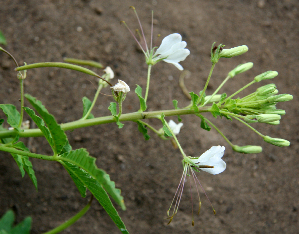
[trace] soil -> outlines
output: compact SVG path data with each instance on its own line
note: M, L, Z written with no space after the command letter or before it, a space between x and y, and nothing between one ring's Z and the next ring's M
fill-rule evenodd
M224 145L226 149L224 158L228 167L223 173L214 176L203 172L198 177L217 213L215 216L208 201L201 192L202 207L199 215L194 215L195 227L191 226L192 210L189 187L185 189L178 212L171 224L167 225L166 215L182 173L181 155L178 149L174 149L170 141L163 141L152 132L150 141L144 140L135 123L127 122L121 131L114 123L67 132L70 142L74 149L84 147L97 159L97 165L108 173L122 191L127 209L123 211L116 206L130 233L298 233L299 186L298 129L298 76L299 2L295 0L228 0L224 1L210 0L135 1L57 0L10 0L1 2L0 15L0 29L6 37L8 44L4 48L14 55L20 64L41 62L62 61L64 57L92 60L111 66L116 73L116 79L124 80L134 89L136 83L145 88L147 70L143 55L137 48L136 43L126 28L118 22L124 19L133 31L139 25L129 5L136 7L148 40L151 24L151 11L154 10L154 41L157 46L166 35L177 32L183 36L191 53L181 65L193 75L185 81L186 88L197 93L202 90L210 69L210 49L213 42L225 44L227 48L245 44L250 50L244 55L230 59L222 59L216 67L207 92L211 94L223 80L228 72L240 63L252 61L255 65L251 70L236 77L223 87L222 91L230 94L251 81L254 76L269 70L279 71L279 77L261 84L276 83L280 93L294 94L294 101L279 104L279 108L287 110L279 126L254 125L264 134L287 139L291 142L290 147L280 148L266 143L250 129L233 121L210 118L235 145L262 145L263 153L247 155L234 152L215 130L208 132L200 128L200 119L195 116L183 116L184 125L178 137L186 153L196 157L214 145ZM17 223L27 216L33 217L32 234L41 233L50 230L75 214L88 203L89 193L86 199L82 198L70 177L60 164L32 159L38 181L38 193L27 175L22 179L18 168L10 154L1 152L0 157L0 217L11 207L15 212ZM73 71L54 68L29 70L24 91L40 99L60 124L81 118L83 95L92 100L97 82L93 77ZM178 100L180 108L190 103L178 84L180 73L173 65L161 62L153 67L148 105L149 110L172 109L172 99ZM89 212L72 226L61 233L120 233L102 207L95 200ZM11 103L19 107L19 87L13 62L5 53L0 53L0 103ZM43 138L23 139L33 152L51 155L51 150ZM93 112L96 117L109 115L108 105L113 100L111 96L101 95ZM124 104L124 113L137 111L139 107L138 98L133 91L128 94ZM260 86L256 84L244 91L241 95L248 94ZM155 127L160 128L160 121L150 120ZM103 94L110 94L108 90L104 90ZM102 70L94 70L101 74Z

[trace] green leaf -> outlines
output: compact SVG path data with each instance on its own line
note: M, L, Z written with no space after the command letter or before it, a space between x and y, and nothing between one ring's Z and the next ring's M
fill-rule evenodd
M143 135L145 139L145 140L149 140L150 138L150 136L146 133L148 132L146 128L140 121L136 121L138 125L138 129Z
M83 116L81 117L84 117L87 113L91 107L92 103L87 97L83 97L82 99L83 105ZM90 113L87 118L87 119L91 119L94 118L94 115Z
M21 222L15 226L13 228L12 226L14 222L15 217L13 212L11 209L4 214L0 220L0 234L6 234L4 233L11 234L28 234L30 233L31 225L32 220L31 217L27 217Z
M206 123L205 119L202 115L198 114L196 114L197 116L201 118L201 128L205 130L210 131L211 129L211 127Z
M4 230L5 231L10 232L12 228L12 226L14 222L15 217L13 211L11 210L9 210L1 217L0 222L0 230Z
M75 150L64 154L60 156L60 160L64 162L68 162L73 164L81 168L91 175L94 179L102 185L107 192L116 202L118 204L125 210L125 207L123 198L120 194L120 190L115 188L115 184L114 182L110 180L110 176L104 171L100 169L96 166L95 161L96 159L90 156L86 149L80 148L82 149Z
M219 102L220 103L221 103L226 99L227 95L228 94L224 93L222 95L221 93L221 98Z
M1 108L7 117L7 122L10 126L14 128L18 128L19 123L21 118L20 113L17 111L15 106L11 104L0 104L0 110Z
M181 109L179 108L178 107L178 101L176 100L174 100L172 101L175 108L176 109ZM179 114L178 116L178 121L181 122L182 120Z
M116 123L120 129L125 125L120 122L118 120Z
M80 186L83 186L85 191L87 187L90 191L102 206L120 230L122 233L126 234L130 233L126 230L126 228L118 213L114 207L109 197L106 192L98 181L93 178L90 174L71 163L64 161L63 160L62 164L67 170L70 174L73 179L76 178L74 181L76 180L78 182L75 184L80 183ZM83 188L79 188L80 193L83 192Z
M3 33L0 31L0 44L7 45L7 42L5 37Z
M192 106L195 111L199 111L198 106L197 108L198 99L199 101L199 96L193 92L188 93L190 94L191 98L191 100Z
M164 113L162 113L161 117L162 125L163 123L163 128L162 128L164 132L164 135L167 136L172 137L172 133L170 131L167 126L167 124L165 120L165 116Z
M140 109L142 112L146 110L147 108L147 106L145 100L142 96L142 89L138 84L135 90L135 94L136 93L140 101Z
M20 170L22 177L23 178L25 174L24 166L23 163L22 156L20 155L15 154L11 154L14 159L16 162Z
M111 112L111 114L115 117L117 117L117 110L116 106L117 108L117 103L113 102L111 102L108 108Z
M43 119L47 126L53 140L53 144L54 152L58 154L62 154L71 151L71 147L69 143L66 135L59 125L56 121L53 115L49 114L49 113L46 108L42 105L42 103L33 97L28 94L25 94L25 96L31 104L33 106Z
M221 114L219 109L217 105L214 103L213 104L211 108L211 112L214 117L217 118L217 116L222 116L222 114Z
M0 119L0 125L2 125L4 121L4 119Z

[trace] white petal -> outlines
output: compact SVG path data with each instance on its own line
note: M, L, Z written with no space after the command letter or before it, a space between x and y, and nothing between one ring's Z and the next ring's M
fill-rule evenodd
M213 165L215 167L213 168L198 168L201 170L209 173L214 175L217 174L218 174L222 172L226 169L226 163L222 160L219 161L219 162Z
M105 73L108 74L109 74L109 78L112 79L114 78L114 73L110 66L107 66L104 70Z
M166 58L170 55L177 52L177 51L185 48L187 44L185 41L181 41L183 42L179 42L173 45L171 48L160 55L158 56L161 58Z
M169 63L170 63L177 67L178 69L182 71L183 70L184 70L182 66L178 63L168 62ZM166 60L165 62L167 62Z
M190 53L191 52L187 49L181 49L171 54L165 59L164 60L165 62L172 63L172 62L174 63L182 61L186 59L186 58Z
M118 80L118 83L114 86L112 87L114 91L119 92L128 93L130 91L130 87L123 81L122 80Z
M168 124L172 131L175 135L179 134L180 130L183 125L183 123L176 124L173 120L170 120Z
M215 156L221 159L224 153L225 147L223 146L212 146L212 147L201 155L198 159L194 160L194 163L201 163L209 161L211 158L211 157Z
M162 54L171 48L173 45L182 41L182 38L180 34L176 33L172 34L171 34L167 36L163 39L161 44L159 48L157 50L155 54Z

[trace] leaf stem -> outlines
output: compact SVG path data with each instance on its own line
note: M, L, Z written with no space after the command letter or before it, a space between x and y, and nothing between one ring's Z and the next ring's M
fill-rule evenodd
M18 128L22 128L21 127L23 121L24 111L23 106L24 108L24 81L21 77L21 79L19 79L20 83L20 96L21 94L20 100L21 104L20 115L20 121L18 125Z
M68 220L64 223L57 227L43 234L55 234L60 232L64 230L73 224L83 216L89 209L91 205L93 199L93 195L92 195L89 202L88 203L83 209L74 216Z
M148 66L147 82L145 97L145 104L147 101L148 95L150 82L151 70L152 66L150 63Z
M209 83L211 76L213 72L214 68L216 64L217 63L213 63L211 68L210 71L209 75L204 88L201 93L200 98L199 96L199 101L202 99L205 92Z
M99 84L97 91L95 95L92 103L88 111L84 117L80 119L83 120L87 119L91 112L96 102L100 92L103 87L103 85L101 84Z

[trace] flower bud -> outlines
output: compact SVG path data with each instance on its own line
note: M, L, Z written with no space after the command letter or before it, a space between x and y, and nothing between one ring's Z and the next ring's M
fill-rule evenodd
M230 49L223 49L220 53L220 57L230 58L233 57L241 55L247 52L248 51L248 47L246 45L242 45L242 46L235 47Z
M234 151L241 153L250 154L258 153L262 152L262 147L260 146L256 146L252 145L242 146L235 145L232 147Z
M255 118L256 118L258 122L265 123L276 121L281 119L281 116L277 114L259 114L261 115L256 115Z
M290 142L284 139L278 138L274 138L267 136L265 136L263 137L264 141L269 143L280 147L289 146L290 144Z
M278 72L276 71L268 71L266 72L265 72L259 75L254 78L255 81L258 82L263 81L261 80L271 79L277 76L278 74Z
M256 91L258 95L263 96L273 92L275 89L276 91L276 85L274 84L268 84L263 86L262 86L257 89Z
M253 63L252 62L248 62L248 63L238 65L238 66L228 73L228 76L231 78L238 74L242 73L252 68L253 67Z
M127 93L130 91L130 87L123 81L122 80L118 80L118 83L112 87L110 88L112 89L116 92L120 92Z
M282 102L289 101L293 99L293 96L289 94L279 94L281 95L277 95L269 97L267 100L271 102Z
M109 79L113 79L114 77L114 73L112 69L111 70L110 66L108 66L103 70L108 76L109 74Z
M219 94L216 95L215 94L211 100L208 99L212 96L210 95L209 95L205 97L205 101L209 100L209 103L218 102L221 100L221 95Z
M280 123L280 121L278 119L277 121L267 122L267 124L274 125L279 125Z
M268 109L263 112L266 114L272 114L285 115L286 113L286 111L281 109L274 109L270 110L272 109Z

